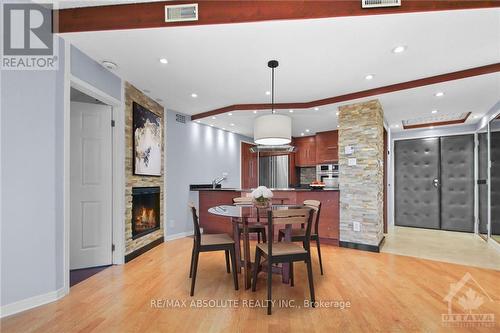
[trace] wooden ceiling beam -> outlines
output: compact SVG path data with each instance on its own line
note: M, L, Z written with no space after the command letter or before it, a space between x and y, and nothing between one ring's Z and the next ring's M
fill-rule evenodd
M362 9L360 0L313 0L253 1L233 1L199 0L197 1L168 1L126 4L63 9L54 11L54 32L62 33L107 30L136 29L217 24L224 24L278 20L310 19L335 17L373 15L452 10L459 10L500 7L500 0L462 0L458 1L446 0L403 0L401 6L397 7L376 8ZM198 3L198 9L199 17L198 21L166 23L164 5Z
M455 72L414 80L396 84L366 90L308 102L288 103L275 103L275 109L299 109L310 108L342 102L393 92L425 86L444 82L497 72L500 72L500 63L496 63L489 65L483 66ZM192 116L192 120L194 120L216 115L232 111L259 110L268 109L272 108L270 103L264 103L262 104L236 104L201 113L196 114Z

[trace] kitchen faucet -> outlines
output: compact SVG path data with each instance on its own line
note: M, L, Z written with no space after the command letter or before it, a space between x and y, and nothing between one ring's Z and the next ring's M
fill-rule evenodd
M215 189L216 189L217 185L221 183L221 182L227 178L227 175L224 174L220 177L216 177L218 178L213 179L212 184L212 188Z

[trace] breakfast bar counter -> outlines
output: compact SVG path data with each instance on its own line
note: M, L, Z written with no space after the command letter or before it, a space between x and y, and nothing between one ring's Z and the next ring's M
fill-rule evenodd
M322 243L337 245L339 244L339 192L338 188L324 189L319 190L299 188L299 189L292 188L288 189L270 189L274 192L273 202L286 205L301 204L306 200L319 200L322 204L319 226L319 234ZM203 229L204 233L210 234L215 233L224 233L233 234L232 226L230 221L223 217L209 214L208 209L211 207L221 205L231 205L233 202L233 198L245 196L252 192L252 189L196 188L194 185L190 190L199 192L199 207L200 225Z

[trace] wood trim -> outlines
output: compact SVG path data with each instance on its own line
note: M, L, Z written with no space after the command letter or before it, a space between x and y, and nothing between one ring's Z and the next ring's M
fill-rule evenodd
M167 1L100 6L63 9L54 11L54 31L59 33L106 30L133 29L216 24L224 24L278 20L310 19L334 17L358 16L453 10L458 10L500 7L500 1L464 0L457 1L447 0L434 0L402 1L401 7L392 7L363 9L359 0L309 0L295 1L291 0L283 1L234 1L198 0L196 1ZM178 22L165 23L164 18L164 6L191 3L198 3L199 17L198 21Z
M433 126L435 127L440 126L457 124L461 124L465 123L465 122L471 114L471 112L468 112L464 118L456 120L427 123L418 124L412 125L406 125L408 126L403 125L403 129L411 129L429 127Z
M386 86L371 89L323 99L308 102L288 103L278 103L274 105L274 109L303 109L343 102L366 97L415 88L455 80L498 72L500 71L500 63L497 63L488 65L429 77ZM264 103L262 104L237 104L193 115L190 119L195 120L224 113L231 111L239 111L254 110L271 109L271 103Z

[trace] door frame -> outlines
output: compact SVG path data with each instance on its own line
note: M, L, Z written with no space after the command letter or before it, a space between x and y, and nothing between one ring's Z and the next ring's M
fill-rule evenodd
M70 125L70 91L72 87L90 96L99 100L112 108L112 119L116 123L112 130L112 196L111 200L112 208L112 243L115 247L112 256L112 264L124 264L125 238L123 215L125 204L125 108L124 100L125 90L122 80L121 89L121 101L113 97L96 87L76 77L71 74L71 45L69 41L64 41L65 58L64 71L64 103L63 120L64 144L63 198L63 259L64 265L63 290L64 294L69 293L70 257L70 205L71 201L70 194L70 142L71 138Z

